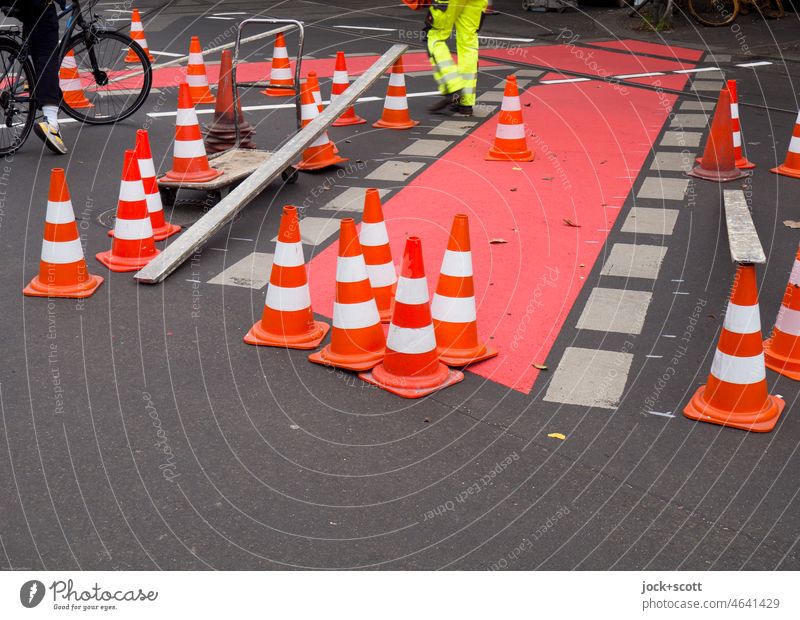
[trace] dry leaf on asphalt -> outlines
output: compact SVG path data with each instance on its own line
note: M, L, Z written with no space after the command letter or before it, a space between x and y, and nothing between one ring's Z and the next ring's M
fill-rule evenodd
M784 220L783 223L786 226L793 229L800 228L800 221L790 220Z
M490 245L491 244L505 244L509 243L505 239L501 238L494 238L489 240Z
M551 433L547 435L549 438L553 438L561 440L565 440L566 438L565 434L559 433Z
M548 368L547 366L543 364L533 363L532 366L540 370L548 370Z
M568 218L563 218L563 223L568 226L571 227L579 227L581 226Z

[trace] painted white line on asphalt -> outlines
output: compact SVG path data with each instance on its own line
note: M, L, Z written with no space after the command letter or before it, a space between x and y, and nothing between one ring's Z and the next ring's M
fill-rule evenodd
M487 35L480 35L477 37L481 40L494 40L514 42L520 42L529 43L535 40L532 38L523 38L503 37Z
M170 57L179 58L184 56L184 54L175 53L160 51L150 50L151 54Z
M224 20L233 21L237 19L233 17L215 16L205 16L206 19L215 20Z
M559 84L570 83L583 82L590 81L590 78L565 78L567 79L547 80L540 80L540 84Z
M667 74L660 72L650 72L648 73L629 74L623 75L616 75L612 76L613 78L622 79L637 78L644 77L663 76Z
M254 239L248 238L230 237L230 239L235 240L250 242L254 241L252 240Z
M714 71L718 72L722 70L717 67L700 67L702 68L697 68L680 70L676 70L671 73L678 74L689 74L705 72L710 72Z
M372 27L359 26L339 25L335 25L334 28L344 29L359 30L377 31L388 32L394 32L397 30L392 28Z
M213 16L223 16L242 15L247 15L247 13L245 12L217 12L219 13L214 13Z
M689 293L690 292L677 291L673 291L673 294L676 295L688 295Z
M645 356L646 358L655 359L661 359L664 357L661 355L649 355L649 354Z
M657 416L670 418L674 418L676 417L674 414L667 412L647 411L649 414Z
M735 66L743 68L750 68L754 67L772 65L772 62L764 61L757 61L759 62L744 63L740 64L736 64Z
M250 106L243 106L243 111L254 111L280 109L294 108L296 104L290 103L283 104L273 104ZM168 111L166 112L156 112L147 114L150 118L172 117L176 116L177 111ZM379 97L364 97L357 100L357 103L376 101L383 99ZM206 114L214 114L214 109L197 109L195 113L199 115ZM415 96L422 96L428 93L419 93ZM328 103L326 100L322 103ZM438 94L437 90L434 94ZM411 95L406 95L410 97Z
M674 338L678 337L676 335L666 334L662 334L662 337L667 338Z

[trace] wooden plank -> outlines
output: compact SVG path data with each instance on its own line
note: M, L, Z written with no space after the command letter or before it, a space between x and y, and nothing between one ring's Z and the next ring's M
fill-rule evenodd
M765 254L757 233L743 190L724 190L724 202L730 250L733 263L762 264L766 262Z
M399 44L393 46L359 77L318 116L277 151L229 194L168 246L154 260L133 276L138 282L151 284L162 281L209 239L229 222L251 201L296 160L301 151L316 139L386 71L407 49L407 45Z

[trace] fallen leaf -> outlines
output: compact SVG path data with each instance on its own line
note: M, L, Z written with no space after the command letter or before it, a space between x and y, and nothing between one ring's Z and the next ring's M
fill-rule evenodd
M526 103L525 102L524 107L531 107L531 103Z
M573 227L579 227L581 226L568 218L563 218L563 222L566 226Z
M532 366L540 370L548 370L548 368L547 366L543 364L533 363Z
M786 226L793 229L800 228L800 221L790 220L784 220L783 223Z
M512 192L516 192L517 190L516 186L515 188L510 188L511 193Z
M565 440L566 438L565 434L559 433L551 433L547 435L549 438L553 438L561 440Z
M554 177L542 177L542 180L544 180L548 181L553 180Z
M511 168L513 169L511 170L521 171L522 169L521 167L515 166Z
M581 268L582 268L586 265L582 263L578 266Z
M494 238L489 240L490 245L491 244L504 244L508 243L506 239L500 238Z

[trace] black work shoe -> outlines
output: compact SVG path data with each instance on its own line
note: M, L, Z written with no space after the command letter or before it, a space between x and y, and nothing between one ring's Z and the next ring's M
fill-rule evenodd
M452 103L452 99L450 95L445 94L437 98L433 103L428 106L428 110L433 113L441 111Z
M461 116L473 116L473 107L464 105L457 104L453 104L450 106L450 110L453 114Z
M44 120L34 125L34 133L44 142L48 149L57 154L65 154L69 151L61 136L60 131L47 121Z

